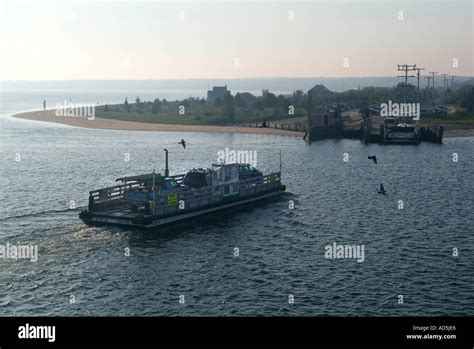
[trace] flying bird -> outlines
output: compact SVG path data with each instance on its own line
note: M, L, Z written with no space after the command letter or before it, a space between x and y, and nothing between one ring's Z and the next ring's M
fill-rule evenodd
M377 159L375 155L373 156L368 156L368 159L374 160L373 161L376 165L377 163Z
M182 145L185 150L186 148L186 142L183 138L180 142L177 143Z
M381 182L378 193L381 194L386 195L386 192L382 183Z

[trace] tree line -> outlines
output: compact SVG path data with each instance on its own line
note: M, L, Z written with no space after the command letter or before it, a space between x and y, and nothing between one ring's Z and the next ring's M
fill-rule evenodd
M434 89L423 88L418 91L417 87L411 84L400 83L393 87L365 87L361 89L354 89L339 93L331 92L323 87L321 93L312 93L312 99L313 105L329 106L339 102L344 102L353 108L363 108L381 104L391 100L395 102L408 102L412 103L418 100L426 106L442 103L460 106L470 113L474 112L474 85L465 85L455 90L438 88ZM249 92L237 92L234 96L229 92L222 98L218 98L214 101L210 102L203 98L190 97L172 102L157 98L152 101L141 101L140 96L135 99L133 108L136 112L141 113L146 109L150 110L153 115L162 111L163 107L171 103L188 108L194 106L209 107L220 109L223 116L233 122L237 110L252 115L259 111L270 110L272 116L278 117L285 116L292 117L291 110L299 110L300 114L308 112L309 104L308 94L301 90L296 90L291 95L275 94L266 89L259 95L255 95ZM129 112L132 110L132 104L126 99L122 105L123 109ZM108 111L108 105L105 110Z

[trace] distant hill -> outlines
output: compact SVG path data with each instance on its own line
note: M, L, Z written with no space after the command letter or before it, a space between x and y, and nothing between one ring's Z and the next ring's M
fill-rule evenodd
M461 86L468 85L474 86L474 78L470 78L470 79L463 81L460 82L460 84Z
M314 95L330 95L334 93L325 87L324 85L318 84L319 85L315 85L311 90Z

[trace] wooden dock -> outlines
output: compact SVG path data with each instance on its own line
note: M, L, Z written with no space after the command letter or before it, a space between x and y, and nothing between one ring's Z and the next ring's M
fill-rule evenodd
M357 139L366 143L391 144L418 144L422 141L436 143L442 143L444 128L435 126L429 127L419 127L415 124L412 124L415 131L412 135L407 136L402 134L399 138L393 136L393 128L391 128L383 117L366 114L362 115L356 111L352 111L341 117L329 116L329 120L323 117L324 123L315 125L314 122L310 122L309 131L309 141L315 141L325 139Z

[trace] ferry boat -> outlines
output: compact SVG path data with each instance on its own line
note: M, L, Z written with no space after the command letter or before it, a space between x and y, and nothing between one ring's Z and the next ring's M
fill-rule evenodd
M421 140L417 125L414 123L408 123L404 120L399 120L399 118L385 117L384 120L384 130L385 128L384 143L387 144L419 144Z
M287 188L281 184L281 171L265 175L248 164L232 163L234 164L213 164L211 169L194 169L185 174L170 176L167 165L163 176L154 172L146 174L119 178L115 180L122 183L115 186L90 191L88 208L79 214L79 218L89 225L113 225L142 228L148 229L229 208L250 203L282 194Z

